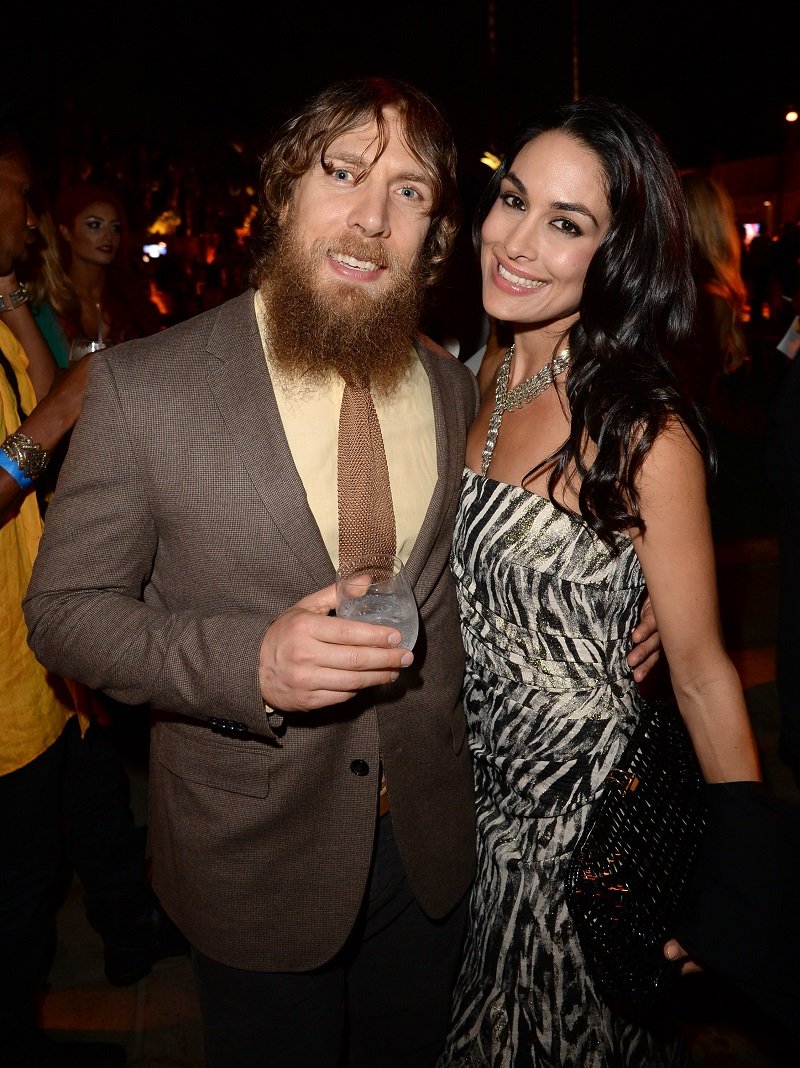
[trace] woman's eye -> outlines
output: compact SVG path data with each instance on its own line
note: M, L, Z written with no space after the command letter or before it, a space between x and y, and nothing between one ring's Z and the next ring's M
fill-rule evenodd
M525 206L524 202L518 194L511 192L500 193L500 200L507 206L516 210L524 210Z
M112 233L117 234L121 234L121 225L118 221L111 224L111 229Z
M343 168L334 168L331 173L333 177L340 181L344 181L348 180L351 176L350 172Z
M579 236L582 234L582 230L572 220L565 218L555 219L553 224L564 233L570 236Z

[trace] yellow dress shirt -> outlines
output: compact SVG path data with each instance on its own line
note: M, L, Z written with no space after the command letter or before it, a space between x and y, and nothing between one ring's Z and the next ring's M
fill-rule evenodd
M268 331L261 294L255 293L255 308L266 360L288 444L297 470L305 489L309 505L334 566L338 566L338 520L337 475L339 415L344 384L338 376L313 389L299 390L281 374L271 359ZM396 523L398 557L407 562L426 514L437 478L437 465L434 418L429 380L415 352L408 379L399 392L387 400L376 396L374 402L384 442Z
M27 630L22 611L22 601L27 589L42 530L42 524L35 494L31 492L23 499L19 509L0 524L0 566L2 573L0 588L0 690L3 706L0 733L0 775L7 774L24 766L43 753L60 735L70 717L74 714L64 683L53 679L36 659L27 642ZM34 390L27 373L28 357L10 330L0 321L0 348L14 371L23 409L29 413L36 404ZM20 421L15 395L4 374L0 372L0 441L19 428Z

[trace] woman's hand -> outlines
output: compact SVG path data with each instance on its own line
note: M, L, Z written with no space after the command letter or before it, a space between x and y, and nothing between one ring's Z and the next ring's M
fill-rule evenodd
M670 939L664 946L664 955L666 959L674 963L679 963L681 975L693 974L703 971L703 967L695 961L691 959L688 953L676 939Z

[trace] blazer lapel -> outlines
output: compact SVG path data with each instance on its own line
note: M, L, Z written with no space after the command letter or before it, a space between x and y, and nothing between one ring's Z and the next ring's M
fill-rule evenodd
M466 443L466 426L453 387L453 380L448 367L448 359L426 349L421 343L417 343L417 350L430 383L434 417L437 458L437 480L426 515L408 562L407 570L420 606L429 594L438 577L438 565L431 562L431 551L439 536L444 522L449 513L454 495L459 491L464 462Z
M285 435L267 368L253 305L253 291L248 292L222 306L208 345L212 357L208 370L208 384L252 483L284 539L289 553L297 558L298 564L320 588L334 580L334 569L306 497L305 489L295 467Z
M211 356L208 372L208 385L255 488L298 564L320 587L334 581L335 572L307 499L287 442L266 365L253 305L252 290L222 306L208 345ZM438 538L460 484L465 455L466 427L453 388L447 359L417 344L417 350L430 382L434 418L437 459L437 480L426 515L406 568L420 604L427 598L438 576L438 565L430 561L431 551Z

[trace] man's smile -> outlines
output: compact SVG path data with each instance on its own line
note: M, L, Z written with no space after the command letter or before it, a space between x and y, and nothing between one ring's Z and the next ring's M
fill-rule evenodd
M373 261L356 259L354 256L336 252L332 250L328 250L327 255L337 262L345 266L355 269L370 272L379 271L384 265Z

